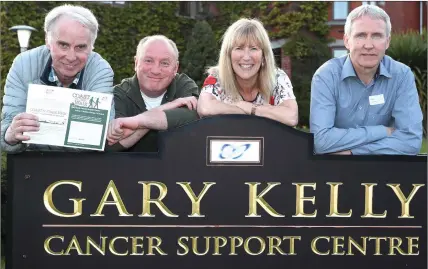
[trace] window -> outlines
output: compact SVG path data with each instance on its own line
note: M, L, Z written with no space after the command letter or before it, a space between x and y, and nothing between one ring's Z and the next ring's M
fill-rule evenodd
M204 11L204 4L203 6L202 2L190 1L180 1L179 4L179 8L178 15L192 18L196 18L194 17L199 13L205 12Z
M384 6L385 2L386 1L362 1L362 5L373 5Z
M191 15L191 2L184 1L180 1L179 6L179 13L181 16L185 16L190 17Z
M196 2L197 8L197 12L201 13L205 12L206 5L202 2Z
M124 1L101 1L101 3L115 5L124 5L127 3Z
M333 2L333 19L336 20L344 20L346 19L349 12L348 2Z
M274 50L273 48L273 52L275 61L277 67L281 67L281 48L276 48Z
M343 56L348 54L348 50L345 48L337 48L333 49L333 57L335 58Z

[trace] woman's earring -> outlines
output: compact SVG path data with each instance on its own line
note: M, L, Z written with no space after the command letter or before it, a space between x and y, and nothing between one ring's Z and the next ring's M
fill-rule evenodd
M261 63L262 67L264 67L264 62Z

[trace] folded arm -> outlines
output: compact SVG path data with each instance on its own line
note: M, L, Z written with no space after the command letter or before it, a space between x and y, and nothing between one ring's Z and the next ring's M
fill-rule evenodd
M377 141L355 148L351 150L353 154L376 154L380 155L384 154L415 155L419 153L421 147L423 130L422 127L422 121L423 115L420 107L418 94L416 88L414 76L409 68L398 87L397 94L392 113L395 124L394 126L395 130L392 135Z
M312 81L311 92L310 119L310 127L311 131L314 135L314 149L317 154L322 154L343 151L366 145L367 144L384 138L388 136L388 131L386 127L382 125L343 129L334 127L336 110L336 100L330 85L334 82L326 83L319 75L315 75Z
M420 151L422 140L422 136L421 123L417 123L410 126L404 130L395 130L392 135L383 139L355 148L351 150L352 154L357 155L365 155L369 154L376 155L417 155Z
M125 112L126 110L127 102L122 100L119 88L115 94L115 98L117 118L110 124L108 139L109 150L116 151L120 151L133 146L151 130L166 130L171 128L175 128L187 123L198 119L198 115L196 111L197 103L198 88L193 80L188 79L181 87L179 95L181 97L152 109L131 117L127 117Z
M264 117L269 118L275 120L292 127L296 126L298 123L298 107L297 103L295 99L284 100L279 106L264 105L257 108L255 112L255 115Z
M255 108L255 115L271 119L280 122L289 126L296 126L298 122L298 107L297 103L295 99L289 99L282 102L282 103L276 106L270 105L268 104L264 105L260 105ZM255 105L251 103L243 101L241 101L236 104L247 114L251 114L252 109Z
M232 104L223 103L222 101L216 99L211 93L207 92L201 92L198 103L197 110L198 113L200 117L213 116L213 115L226 114L246 114L246 112L236 105Z

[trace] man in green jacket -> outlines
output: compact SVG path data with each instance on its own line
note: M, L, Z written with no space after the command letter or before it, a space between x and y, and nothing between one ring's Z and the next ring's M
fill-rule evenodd
M139 43L135 58L135 75L130 78L124 79L121 84L114 86L114 98L116 119L111 122L107 137L108 145L106 151L141 151L150 152L157 151L157 131L170 129L198 119L198 115L196 111L197 104L198 88L195 82L185 74L177 74L179 63L179 54L175 42L162 35L144 37Z

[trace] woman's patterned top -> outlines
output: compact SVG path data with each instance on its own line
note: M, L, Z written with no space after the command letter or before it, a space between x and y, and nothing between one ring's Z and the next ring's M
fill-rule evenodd
M292 99L296 99L294 95L291 82L287 75L284 71L280 69L276 69L276 71L274 87L271 92L271 97L268 103L261 94L258 94L253 103L255 104L262 105L264 104L277 105L281 104L284 100ZM226 95L225 91L220 87L220 82L218 76L219 75L211 74L205 79L201 92L206 92L210 93L215 96L217 100L230 104L243 100L242 96L240 100L233 100L231 96Z

